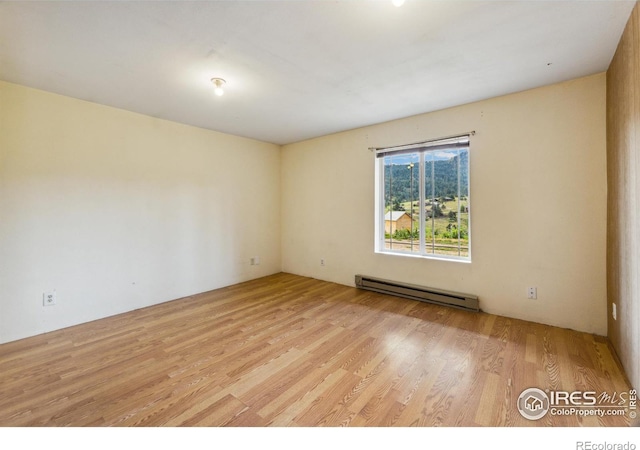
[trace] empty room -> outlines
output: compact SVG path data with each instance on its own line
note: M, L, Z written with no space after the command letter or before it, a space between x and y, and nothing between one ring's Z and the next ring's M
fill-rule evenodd
M0 427L50 427L459 428L625 428L638 424L636 390L640 382L640 11L635 1L262 1L0 2Z

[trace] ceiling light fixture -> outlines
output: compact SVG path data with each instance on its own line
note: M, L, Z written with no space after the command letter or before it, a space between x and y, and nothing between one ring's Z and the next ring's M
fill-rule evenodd
M405 2L405 0L392 0L392 4L397 7L398 7L402 6Z
M220 96L224 95L224 91L223 87L226 83L225 79L219 78L213 78L212 77L211 82L215 85L214 92L216 96Z

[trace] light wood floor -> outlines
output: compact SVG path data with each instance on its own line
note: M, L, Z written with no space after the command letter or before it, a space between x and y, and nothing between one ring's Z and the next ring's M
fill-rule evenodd
M628 426L627 417L586 418L547 416L535 423L522 418L516 408L517 397L526 388L628 392L630 387L602 337L481 313L473 313L387 296L289 274L280 274L0 346L0 426L527 426Z

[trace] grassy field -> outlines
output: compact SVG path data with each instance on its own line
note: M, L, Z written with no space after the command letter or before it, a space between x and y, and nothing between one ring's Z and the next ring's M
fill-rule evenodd
M458 205L455 199L452 201L448 201L444 202L444 207L442 207L443 217L434 218L434 229L438 230L441 232L445 231L447 227L451 222L449 220L448 215L450 211L457 211ZM419 217L420 209L419 202L413 202L413 217L416 222ZM468 228L468 213L460 213L460 223L463 228ZM411 214L411 202L405 202L401 204L407 213ZM468 201L465 199L460 202L461 207L468 208ZM432 229L432 223L431 219L427 219L427 228ZM427 206L426 210L427 214L431 210L431 206Z

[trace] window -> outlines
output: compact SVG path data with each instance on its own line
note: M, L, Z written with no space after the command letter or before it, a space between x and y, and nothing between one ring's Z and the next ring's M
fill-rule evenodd
M377 231L376 252L389 253L470 261L470 207L469 184L469 134L424 143L388 148L376 149L377 173Z

